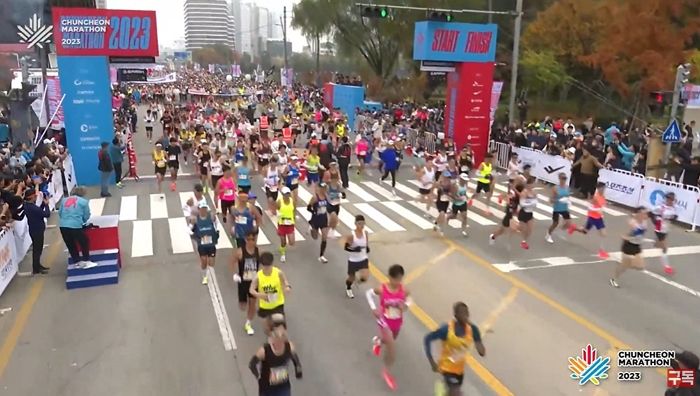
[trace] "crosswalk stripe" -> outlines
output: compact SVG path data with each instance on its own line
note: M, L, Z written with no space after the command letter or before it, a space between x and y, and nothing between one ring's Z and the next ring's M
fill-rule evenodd
M103 212L106 200L106 198L94 198L89 200L89 207L91 216L101 216Z
M622 216L626 216L626 214L622 212L606 206L603 209L604 212L612 216L616 216L617 217ZM589 204L589 203L581 199L573 197L571 197L572 202L576 202L576 203L585 207L588 208Z
M408 203L417 208L425 212L425 208L424 204L416 201L407 201ZM461 222L456 219L451 219L448 223L449 226L453 228L461 228ZM434 207L431 207L427 214L431 215L434 219L435 217L436 219L439 214L438 210Z
M542 215L542 214L536 211L533 211L533 216L535 220L544 220L542 221L550 220L551 216ZM485 205L482 206L478 205L479 201L475 198L472 202L473 202L473 206L480 210L487 210ZM491 212L499 217L502 217L506 214L502 211L497 209L491 209ZM498 202L499 197L495 196L491 196L491 202L496 203L498 207L502 207L502 204ZM507 192L507 187L501 186L496 183L496 189ZM477 184L473 182L469 182L468 184L470 188L475 189ZM546 211L546 206L538 202L537 207L539 209L545 208L544 210ZM551 214L551 207L550 212Z
M269 213L266 210L265 214L271 219L272 223L277 230L278 227L278 217ZM296 225L296 221L295 224L295 241L304 241L305 237L297 230Z
M191 192L179 192L179 194L181 206L183 209L187 206L187 202L189 199L194 197L194 194Z
M168 218L171 246L174 254L187 253L194 252L193 243L188 231L189 229L187 221L184 217L180 217L176 218Z
M473 211L469 210L467 214L468 221L473 221L481 225L490 226L496 225L495 222L478 214ZM425 204L420 202L414 201L409 201L409 203L417 208L423 212L425 212ZM457 219L452 219L449 223L452 228L461 228L461 221ZM428 213L435 219L439 213L435 207L431 207Z
M153 241L152 220L138 220L133 222L132 239L132 244L131 257L145 257L153 255Z
M349 183L348 191L357 196L363 201L366 202L377 202L378 200L377 198L372 195L368 193L358 185L353 183Z
M390 201L398 201L402 199L398 197L395 194L379 185L374 182L365 181L361 183L376 193L382 196Z
M138 196L122 196L120 204L120 212L119 217L120 221L137 220L137 210Z
M298 213L308 222L311 218L312 214L305 209L307 208L297 208ZM329 236L336 238L340 237L341 235L338 231L334 230L329 231Z
M216 248L217 250L226 249L230 249L234 248L228 235L225 231L220 221L215 221L217 230L219 231L219 238L217 242Z
M553 207L549 205L550 201L549 197L542 194L537 194L537 199L543 202L538 202L536 208L540 210L549 214L553 214ZM502 185L496 184L496 189L504 193L504 195L508 193L508 188ZM585 215L585 212L578 208L573 205L569 205L569 211L579 213L583 212ZM535 219L540 220L549 220L550 217L544 216L539 216L536 211L534 213ZM575 219L578 217L572 214L571 218Z
M433 228L433 224L422 217L416 214L412 211L407 209L398 203L389 201L391 202L381 202L383 205L397 214L401 217L409 221L418 227L424 230L428 230Z
M257 244L257 245L261 246L270 245L271 241L267 238L263 231L261 227L258 227Z
M389 231L405 231L405 229L400 225L396 223L387 216L367 203L358 203L353 205L371 219L376 222Z
M298 196L304 203L308 203L311 199L313 195L303 187L300 185L297 190L298 190Z
M419 194L418 190L409 187L398 182L397 182L395 186L395 189L409 196L411 200L412 199L415 199L418 195Z
M351 230L355 230L355 216L343 208L341 208L338 215L339 220L344 224ZM370 235L375 232L365 224L364 230Z
M572 212L580 214L585 216L587 215L587 211L579 208L576 206L570 204L569 207L569 211ZM548 202L550 198L548 196L541 194L537 194L538 199ZM576 217L572 215L572 218L576 218Z
M153 219L168 218L168 215L166 199L164 194L150 194L150 218Z

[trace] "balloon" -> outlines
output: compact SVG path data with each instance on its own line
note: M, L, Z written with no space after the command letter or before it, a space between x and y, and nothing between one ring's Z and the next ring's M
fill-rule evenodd
M226 77L226 81L229 82L231 82L233 78L231 75L227 75Z
M251 80L251 76L250 74L246 74L245 76L245 80L249 81Z

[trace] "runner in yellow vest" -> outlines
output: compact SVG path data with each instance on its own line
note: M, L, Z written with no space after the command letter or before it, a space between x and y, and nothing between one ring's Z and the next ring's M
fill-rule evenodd
M481 357L485 356L485 350L478 327L469 321L469 310L466 304L462 302L458 302L453 305L454 317L449 323L441 325L438 329L426 335L424 339L424 349L433 371L442 374L443 380L436 384L436 395L442 395L457 396L461 394L461 386L463 382L468 350L473 344ZM442 347L439 359L435 361L432 354L431 345L436 340L442 340Z
M280 246L279 250L281 255L280 262L286 262L286 251L287 245L293 246L295 242L295 207L290 188L285 186L281 188L282 197L277 200L278 224L277 228L280 239Z
M261 268L251 283L249 293L257 298L258 302L258 316L266 320L266 326L268 335L272 327L272 315L277 314L284 314L285 294L291 292L291 286L283 271L273 265L274 258L271 252L262 252L259 257L259 261Z
M492 184L494 183L492 172L493 172L493 156L491 153L487 153L483 161L479 166L477 170L477 184L475 192L469 200L469 206L473 205L473 199L480 194L481 191L485 192L487 197L486 202L486 212L488 215L492 215L490 208L490 204L493 192Z

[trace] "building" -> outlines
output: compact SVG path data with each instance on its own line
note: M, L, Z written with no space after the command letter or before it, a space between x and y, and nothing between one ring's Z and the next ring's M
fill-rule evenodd
M267 40L266 46L270 57L275 58L284 58L284 49L283 40ZM292 52L292 43L288 41L286 43L288 56L291 56Z
M236 27L236 38L237 50L241 53L247 53L251 55L253 54L253 50L252 39L253 35L252 28L252 17L255 6L249 3L243 3L239 0L233 0L234 15Z
M242 53L247 53L254 57L259 56L264 52L268 51L267 44L268 40L273 39L282 39L282 33L280 15L275 13L264 7L260 7L252 3L242 3L241 0L232 0L231 8L235 21L237 50Z
M228 47L232 50L236 50L235 41L235 22L231 13L231 10L226 0L185 0L184 7L185 39L187 50L192 50L215 44L222 44Z
M106 9L107 7L107 0L97 0L95 1L96 5L96 8L101 9Z

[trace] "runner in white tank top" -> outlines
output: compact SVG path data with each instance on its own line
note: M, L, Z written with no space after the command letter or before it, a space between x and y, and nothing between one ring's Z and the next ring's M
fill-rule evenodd
M417 178L420 185L419 188L419 200L426 204L426 212L423 217L430 218L429 211L430 207L434 200L433 194L434 182L436 175L436 170L432 162L428 161L424 166L417 171Z
M345 238L345 250L349 253L348 258L348 263L346 283L346 293L349 298L354 298L352 287L356 279L356 273L359 273L359 283L363 283L369 278L369 255L368 235L365 229L365 217L358 214L355 218L355 228L351 234Z

